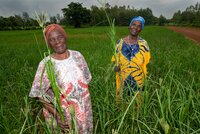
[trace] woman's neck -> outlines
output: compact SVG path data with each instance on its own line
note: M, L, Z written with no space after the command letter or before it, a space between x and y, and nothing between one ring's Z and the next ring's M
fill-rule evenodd
M138 35L136 36L128 35L128 43L131 44L137 44L139 36Z
M68 50L65 50L67 51L61 54L55 53L54 53L50 56L53 58L59 60L63 60L68 58L70 54Z

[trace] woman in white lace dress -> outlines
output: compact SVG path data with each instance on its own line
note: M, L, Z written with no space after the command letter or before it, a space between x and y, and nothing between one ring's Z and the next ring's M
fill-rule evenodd
M65 32L63 28L59 25L55 24L50 24L45 29L45 34L46 40L49 46L53 51L54 53L47 57L42 60L39 64L33 83L29 96L32 97L37 97L43 105L43 112L45 119L50 126L55 129L53 131L58 127L64 132L70 131L72 128L72 123L75 118L75 129L77 129L80 134L88 134L92 133L93 127L93 123L92 108L90 98L90 94L88 89L88 85L91 79L91 75L88 67L86 62L84 58L80 52L67 49L66 41L67 37ZM49 80L46 68L46 64L50 59L53 64L56 78L56 82L59 88L60 103L61 105L62 111L64 114L64 121L61 120L61 116L58 111L54 106L52 102L56 101L55 100L55 96L53 91L52 86ZM74 112L74 116L73 116L72 108Z

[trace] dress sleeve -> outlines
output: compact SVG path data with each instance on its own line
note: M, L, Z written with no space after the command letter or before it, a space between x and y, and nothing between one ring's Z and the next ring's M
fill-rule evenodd
M36 72L36 74L34 78L34 81L33 81L31 90L29 94L30 97L42 97L47 90L48 90L50 86L50 82L49 82L47 74L45 68L45 64L41 61Z
M145 48L146 52L145 59L146 64L148 64L150 60L151 56L150 57L150 52L149 47L147 41L145 44L146 50Z
M79 67L83 72L83 74L85 78L87 84L89 84L90 80L91 82L92 77L90 71L86 62L82 54L80 52L79 55L79 59L78 57L79 61Z
M149 47L147 42L146 41L144 45L145 49L145 60L142 66L145 76L146 76L147 72L147 66L146 68L147 65L150 61L151 55L150 57L150 52Z

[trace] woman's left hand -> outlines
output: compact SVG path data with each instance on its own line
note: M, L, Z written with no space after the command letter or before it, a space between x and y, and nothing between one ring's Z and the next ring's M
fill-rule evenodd
M115 72L120 72L120 66L118 65L119 66L115 66L114 69Z
M56 115L56 119L58 124L62 130L66 132L67 131L68 131L70 127L69 126L67 122L67 120L68 119L64 118L64 121L62 121L60 116L58 112Z

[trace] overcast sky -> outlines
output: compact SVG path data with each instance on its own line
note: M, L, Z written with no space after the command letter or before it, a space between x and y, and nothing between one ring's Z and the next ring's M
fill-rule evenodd
M82 3L83 7L85 7L89 8L93 5L95 5L99 7L101 6L99 2L97 1L106 1L104 0L0 0L0 16L4 16L5 17L22 14L22 12L27 12L31 18L35 11L39 12L38 13L43 11L48 13L49 16L54 16L57 14L63 15L61 9L67 7L67 5L73 1L73 2L77 2ZM153 12L153 16L159 17L161 14L167 18L172 18L173 14L179 10L184 11L187 7L191 5L194 5L198 2L200 2L200 0L105 0L112 6L116 5L120 6L124 5L136 8L136 9L145 8L149 7Z

